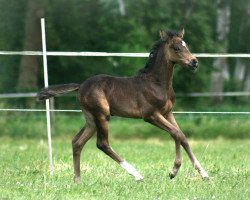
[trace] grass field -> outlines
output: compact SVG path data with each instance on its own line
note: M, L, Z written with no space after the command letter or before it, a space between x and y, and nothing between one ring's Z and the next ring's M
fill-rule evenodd
M184 151L183 151L183 164L179 173L175 179L169 180L168 173L172 167L175 155L174 149L174 143L166 133L140 120L135 120L116 118L112 118L110 123L111 146L123 157L138 169L144 177L144 182L137 182L112 160L96 148L94 138L87 144L81 159L82 182L79 186L73 183L73 172L71 146L71 140L84 124L81 113L64 115L60 113L54 114L52 132L55 171L52 177L48 172L48 154L46 134L46 121L44 113L1 113L0 122L0 200L7 199L75 199L101 199L120 199L136 200L195 199L250 199L250 136L249 131L250 123L249 116L230 115L226 116L180 115L176 115L177 121L184 132L189 138L191 146L198 158L210 175L210 181L203 181L193 168Z
M187 157L183 151L183 164L179 173L175 179L171 180L168 177L168 171L172 166L174 158L174 143L170 140L164 140L155 138L137 139L111 139L113 148L140 171L144 177L144 182L137 182L131 177L118 165L95 147L95 140L93 139L87 144L81 159L82 182L79 186L73 183L73 175L71 151L71 137L67 136L55 137L53 141L54 161L55 168L53 177L48 174L47 143L45 138L27 138L21 139L2 136L0 139L0 199L94 199L143 199L153 199L157 200L168 199L250 199L250 139L236 139L232 140L223 138L211 139L190 140L190 143L201 162L207 170L211 177L209 181L203 181L193 169Z
M250 124L249 115L219 115L215 116L211 115L176 115L177 121L184 133L189 137L203 139L217 138L219 136L232 139L239 139L250 138L249 128ZM44 113L29 113L1 113L0 118L0 128L1 126L0 136L6 136L18 138L42 138L46 137L46 121ZM134 138L148 138L155 137L163 139L169 138L165 132L141 120L112 117L110 123L110 133L113 137L121 139ZM84 121L81 113L65 114L59 113L55 113L52 122L53 136L60 136L69 135L72 137L82 128Z

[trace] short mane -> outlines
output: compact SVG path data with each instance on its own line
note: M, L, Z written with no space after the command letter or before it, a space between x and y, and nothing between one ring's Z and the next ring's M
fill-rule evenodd
M154 66L156 59L158 51L163 43L166 42L167 39L161 39L157 41L156 41L152 48L151 48L148 60L143 68L138 71L138 75L142 75L150 73ZM170 30L171 31L166 31L167 36L169 36L166 38L180 37L179 33L178 31Z
M172 38L173 37L180 37L180 33L179 32L174 30L169 30L171 31L166 31L166 32L168 36L168 37Z
M152 48L151 48L148 60L146 63L145 67L141 69L138 71L138 75L141 75L149 73L153 69L156 59L158 51L163 43L165 41L161 40L157 40L159 41L156 41Z

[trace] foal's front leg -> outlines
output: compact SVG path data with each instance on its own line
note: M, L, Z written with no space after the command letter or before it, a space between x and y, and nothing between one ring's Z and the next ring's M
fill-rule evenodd
M180 146L180 142L176 140L175 141L176 156L175 158L174 165L172 169L169 173L170 180L171 179L173 179L177 174L179 170L182 163L182 160Z
M195 168L204 179L208 179L209 178L208 174L203 168L193 153L186 138L186 137L179 128L170 123L170 122L159 113L155 113L148 121L153 124L170 133L170 135L176 140L174 141L179 141L181 145L182 145L189 157L192 163Z
M169 176L171 179L175 177L177 174L179 170L182 163L181 151L180 146L180 141L174 138L175 142L176 157L175 158L174 165L172 169L169 174ZM174 117L172 112L170 112L165 118L174 126L179 130L180 130L180 129Z

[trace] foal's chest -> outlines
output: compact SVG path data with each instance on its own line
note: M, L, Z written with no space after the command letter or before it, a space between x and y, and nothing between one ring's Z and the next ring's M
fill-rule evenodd
M169 113L172 109L174 105L174 101L173 103L170 99L168 99L163 107L161 111L161 113L165 114Z
M162 109L162 113L165 114L170 113L168 112L172 111L173 105L174 107L175 99L175 94L172 88L168 91L167 96L168 97Z

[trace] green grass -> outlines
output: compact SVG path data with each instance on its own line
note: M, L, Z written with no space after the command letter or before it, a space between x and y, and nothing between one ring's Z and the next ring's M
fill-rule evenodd
M250 136L249 131L250 123L249 116L233 115L228 116L200 115L176 115L177 120L184 133L189 137L191 146L200 161L211 177L210 181L203 181L193 169L189 160L183 151L183 164L179 173L173 181L168 178L168 173L173 165L174 157L174 143L167 133L141 120L124 119L112 117L110 123L111 146L129 162L135 166L145 178L144 182L137 182L125 172L122 168L96 148L94 138L87 144L81 159L82 184L78 185L73 183L73 174L71 144L71 139L83 127L84 121L81 114L69 114L55 113L52 128L54 162L55 168L54 175L50 176L48 172L48 166L46 130L46 121L44 113L15 113L1 112L0 121L0 200L5 199L96 199L137 199L222 199L250 199L250 147Z
M228 138L250 138L249 130L250 124L249 115L223 115L219 116L213 115L180 115L176 114L176 118L179 125L183 131L188 137L206 139L221 137ZM0 136L7 136L21 138L42 138L46 137L46 121L44 113L6 113L2 112L0 116L0 128L1 126ZM121 139L126 138L145 138L158 137L162 139L169 138L165 132L139 119L131 119L112 117L110 123L110 133L113 137ZM84 123L84 120L81 113L73 114L69 114L55 113L52 122L53 126L52 127L53 136L75 135L82 127Z
M211 178L209 181L203 181L191 166L190 162L183 152L183 164L179 173L175 179L171 180L168 177L168 171L172 167L174 158L174 143L170 140L164 140L151 137L144 139L120 139L112 138L111 141L113 148L122 155L125 159L136 167L144 176L144 182L137 182L113 161L96 148L94 139L87 144L81 159L82 182L79 186L73 183L73 175L71 151L71 136L53 137L54 166L55 165L54 175L50 176L48 172L47 145L45 138L20 138L0 136L0 199L89 199L120 199L158 199L249 199L250 195L250 191L249 187L250 183L250 139L222 139L224 138L210 139L190 140L190 144L200 161L209 173Z

